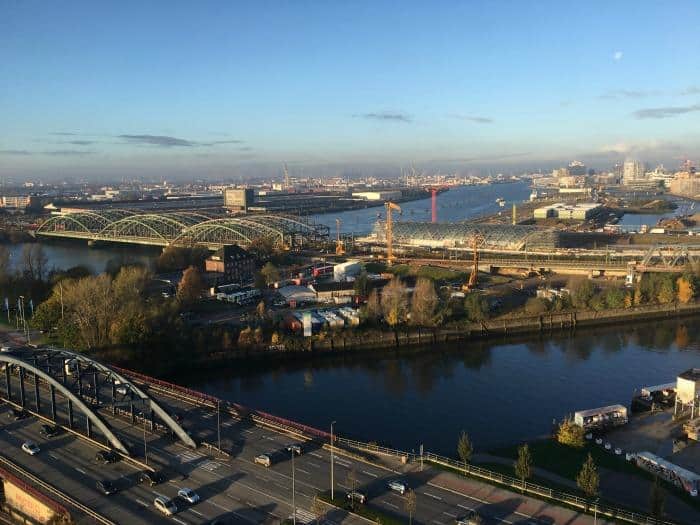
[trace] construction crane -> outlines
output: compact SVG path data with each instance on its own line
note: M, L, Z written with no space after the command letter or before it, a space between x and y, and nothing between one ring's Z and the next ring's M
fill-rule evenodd
M336 255L345 255L345 248L340 236L340 229L342 222L340 218L336 218Z
M478 269L479 253L479 249L484 242L484 238L480 233L476 233L472 236L473 262L473 266L467 283L463 287L463 291L468 291L473 290L477 286L478 282Z
M402 211L399 205L389 201L385 202L386 214L386 232L387 254L387 264L390 265L393 263L394 256L393 255L393 233L392 214L392 210L396 211L400 214Z

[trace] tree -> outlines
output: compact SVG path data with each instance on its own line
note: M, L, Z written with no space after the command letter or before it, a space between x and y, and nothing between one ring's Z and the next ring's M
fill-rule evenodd
M362 297L367 297L370 292L370 281L367 273L363 270L356 278L354 282L354 295Z
M468 435L465 431L462 431L457 444L457 451L459 458L463 461L466 471L467 465L471 459L473 452L473 446Z
M384 288L382 295L381 305L384 318L388 325L395 328L406 320L407 309L408 305L406 287L398 277L394 277Z
M280 280L280 274L278 269L271 262L267 262L260 271L260 273L264 279L266 285L268 286Z
M559 426L557 434L557 441L562 444L578 448L582 448L585 443L584 433L583 428L575 424L572 419L566 417Z
M604 297L606 306L612 309L619 309L625 307L625 301L626 295L624 291L618 288L609 288L605 293Z
M518 448L518 457L514 465L515 475L520 479L524 489L525 481L531 477L532 473L532 458L530 453L528 444L524 444Z
M270 343L272 346L279 345L281 341L281 337L279 333L276 331L272 333Z
M657 291L657 299L660 304L668 304L674 301L675 297L676 297L674 283L673 279L671 275L665 274L660 279L658 282Z
M28 279L40 281L44 279L46 271L46 267L48 259L41 244L37 243L25 245L22 252L23 269L23 273Z
M590 300L595 295L595 289L592 282L586 279L573 282L568 285L571 292L572 303L575 308L587 308Z
M238 339L238 346L241 348L245 348L253 345L253 331L249 326L240 331Z
M0 245L0 284L5 285L9 281L11 277L10 264L10 252L8 248L4 245Z
M427 278L422 277L417 280L413 295L411 306L411 322L416 325L421 326L429 326L433 324L435 311L438 304L438 298L433 281Z
M404 502L404 507L409 516L409 525L411 525L413 516L416 510L416 495L413 490L409 489L406 495Z
M371 291L365 306L365 314L367 319L371 321L376 321L380 317L381 313L381 304L379 294L376 288Z
M201 296L201 294L205 286L200 272L193 266L189 266L183 273L182 278L178 286L176 297L183 308L190 308Z
M660 483L659 477L655 476L654 482L651 489L649 499L650 514L655 518L659 520L663 519L666 500L666 495Z
M677 298L680 303L686 304L693 300L695 296L695 285L693 277L689 275L683 275L676 280L677 294Z
M535 297L528 299L525 305L525 309L528 314L534 315L538 315L544 313L548 310L548 305L546 300L541 298Z
M599 487L599 475L594 461L590 453L589 453L586 460L583 464L581 469L576 478L577 486L585 493L588 498L592 498L597 495Z
M264 319L266 315L266 309L264 300L261 300L258 304L256 308L256 314L260 320Z
M259 325L255 330L254 333L254 339L255 343L259 345L263 343L264 341L264 334L262 329Z
M480 322L488 318L489 307L485 298L475 292L469 292L464 301L464 310L469 321L474 322Z

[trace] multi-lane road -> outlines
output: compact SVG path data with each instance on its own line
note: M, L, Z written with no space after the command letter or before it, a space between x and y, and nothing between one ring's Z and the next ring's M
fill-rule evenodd
M314 496L330 489L331 453L319 443L255 425L248 419L239 419L222 411L219 425L223 449L230 454L188 449L166 436L145 432L141 426L132 426L128 420L111 417L110 424L143 462L146 449L149 465L164 471L166 481L153 487L136 482L143 467L126 460L108 465L97 464L94 459L99 447L66 431L50 440L40 435L40 422L33 417L18 421L11 420L9 406L3 406L0 415L0 448L2 454L115 523L157 523L174 522L182 524L210 523L218 519L223 523L277 523L292 515L292 483L299 522L314 522ZM335 492L346 494L354 476L358 489L368 496L367 505L400 519L406 519L405 497L387 488L387 482L400 477L416 494L415 523L451 525L474 509L489 523L546 525L557 524L586 524L594 522L590 517L473 481L463 480L428 469L422 473L415 469L401 473L337 453L334 462ZM157 395L159 402L170 411L182 416L184 425L194 435L211 443L217 443L217 415L215 410L191 403L183 398ZM159 494L173 499L182 487L193 488L203 500L193 506L178 500L179 511L172 517L164 517L154 508L153 501ZM368 523L365 519L326 505L322 522L355 524ZM110 496L100 495L94 484L101 479L112 480L120 491ZM21 451L21 443L32 439L42 448L39 454L31 456ZM288 445L302 443L303 454L294 458L294 473ZM253 463L258 454L268 454L274 460L269 468ZM82 521L87 523L95 521L86 517Z

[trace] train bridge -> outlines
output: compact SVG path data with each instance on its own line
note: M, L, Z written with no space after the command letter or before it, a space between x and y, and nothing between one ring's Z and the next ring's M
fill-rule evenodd
M293 216L272 214L225 216L202 211L182 211L162 213L139 213L129 210L112 209L96 211L88 210L52 216L41 224L34 232L37 236L60 238L85 239L91 242L110 242L162 246L204 246L214 250L226 244L250 245L265 239L280 248L301 247L311 242L328 240L328 227L316 224L307 219Z
M0 352L0 366L4 373L4 388L0 387L0 398L24 410L49 420L58 425L97 441L104 442L110 447L128 456L133 453L108 422L106 415L120 415L134 424L139 420L153 428L160 426L169 431L186 446L196 448L196 443L177 421L153 399L128 378L102 363L81 354L62 349L48 348L35 349L27 348L18 348Z

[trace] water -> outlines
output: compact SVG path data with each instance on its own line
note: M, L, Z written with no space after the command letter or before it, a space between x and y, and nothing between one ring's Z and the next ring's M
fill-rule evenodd
M94 273L103 273L110 261L118 261L123 264L130 263L139 263L147 265L159 255L161 249L138 246L112 245L107 247L93 248L88 247L86 241L71 241L67 240L49 241L42 240L41 244L48 261L48 269L64 270L75 266L82 265L87 267ZM10 263L13 268L22 268L22 254L25 246L33 246L33 243L6 244L10 252Z
M487 214L502 212L510 215L513 202L519 203L529 198L530 193L529 182L516 182L518 183L499 184L484 186L464 186L454 188L437 196L438 221L443 222L459 221ZM382 206L336 213L319 214L312 216L316 222L327 225L334 233L336 226L336 218L342 219L341 232L345 233L366 234L371 232L379 214L383 219L385 210ZM401 203L402 215L396 220L405 221L431 221L431 199L427 192L426 199ZM500 197L506 200L506 207L500 207L495 201Z
M628 404L636 388L674 381L679 372L700 364L700 330L695 319L580 331L574 336L557 336L514 343L473 342L455 346L437 345L422 353L408 352L401 355L385 350L370 354L321 357L294 363L261 364L259 368L243 367L218 372L205 378L176 378L192 387L237 402L324 429L335 419L340 434L367 440L377 440L405 450L417 449L421 442L431 451L453 455L458 434L463 428L471 435L478 449L485 450L547 435L550 431L553 417L559 419L573 411L617 403Z

